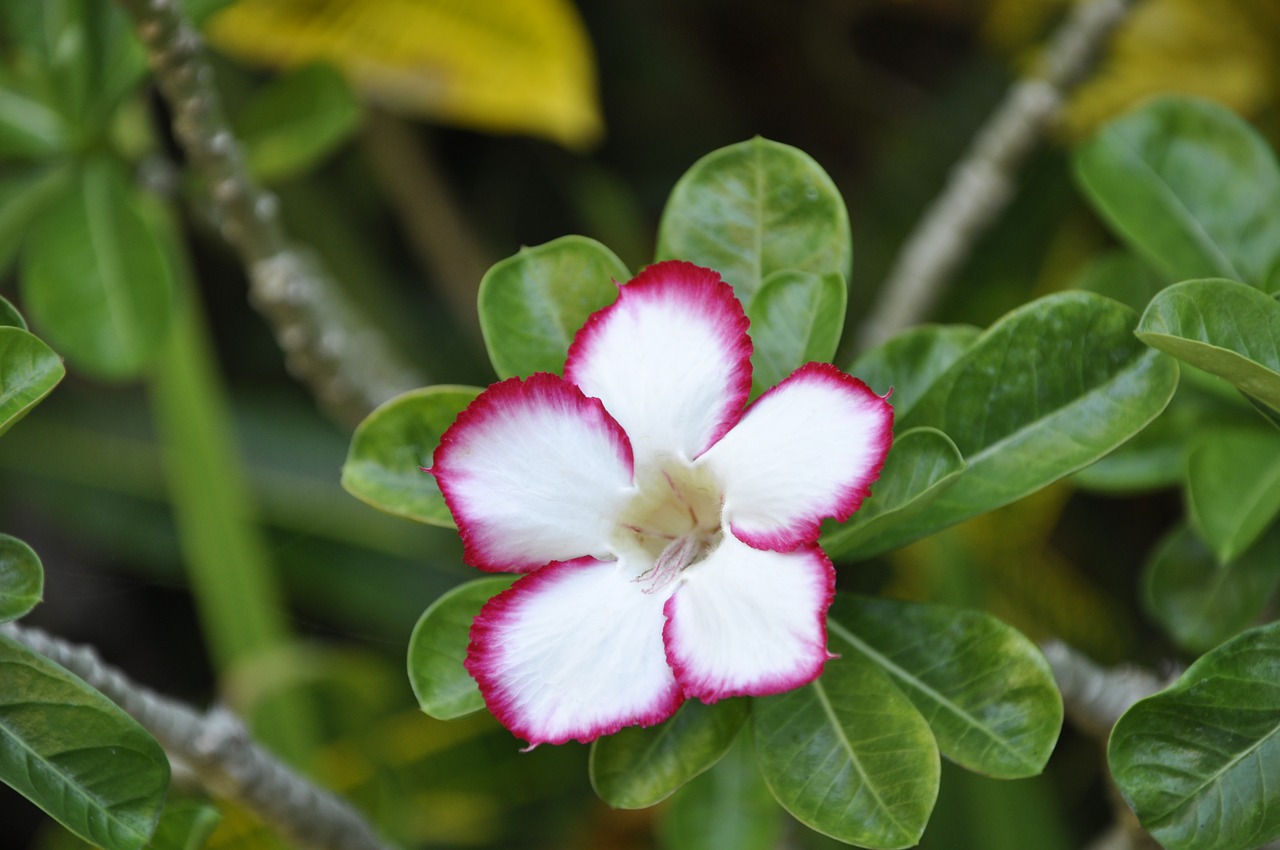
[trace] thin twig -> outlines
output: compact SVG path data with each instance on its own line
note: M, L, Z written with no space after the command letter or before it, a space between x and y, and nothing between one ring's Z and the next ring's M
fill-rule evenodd
M175 135L210 192L223 236L235 247L249 273L252 303L270 322L292 372L307 383L324 406L352 423L384 400L427 382L393 352L381 334L355 307L316 259L289 242L280 220L278 198L261 188L248 172L241 149L226 120L199 34L182 13L178 0L118 0L133 17L157 84L172 110Z
M902 248L857 336L859 346L870 349L928 316L953 273L966 258L977 239L1003 211L1013 196L1016 173L1044 132L1058 117L1067 94L1085 76L1105 39L1124 18L1133 0L1089 0L1078 5L1051 39L1041 75L1020 80L1011 89L976 136L963 159L953 168L947 186L926 212Z
M92 648L74 645L35 629L11 623L0 626L1 633L66 668L108 697L147 729L171 756L195 774L210 793L236 802L253 812L291 842L316 850L389 850L389 846L380 841L363 817L345 801L317 786L253 743L240 719L226 709L215 708L204 714L134 683L118 671L102 662Z

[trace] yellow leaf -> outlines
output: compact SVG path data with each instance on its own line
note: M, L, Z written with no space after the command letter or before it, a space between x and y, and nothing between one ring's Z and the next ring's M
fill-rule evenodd
M352 84L365 98L394 110L493 133L526 133L551 139L576 150L596 143L604 131L596 94L594 59L583 24L568 0L241 0L210 19L205 31L213 45L245 62L279 69L324 60L343 70Z

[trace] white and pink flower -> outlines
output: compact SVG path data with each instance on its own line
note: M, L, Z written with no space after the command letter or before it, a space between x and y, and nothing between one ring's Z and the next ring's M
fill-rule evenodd
M834 567L816 543L823 518L847 519L868 494L891 444L892 408L864 384L825 363L807 363L748 407L752 346L743 307L717 273L682 261L653 264L620 289L617 302L591 316L569 349L564 378L544 373L494 384L475 400L443 435L431 468L462 535L465 561L486 571L528 573L485 605L473 624L466 665L494 716L530 744L587 741L629 725L652 725L670 717L687 697L709 702L732 696L774 694L806 684L819 675L827 658L825 615L834 593Z

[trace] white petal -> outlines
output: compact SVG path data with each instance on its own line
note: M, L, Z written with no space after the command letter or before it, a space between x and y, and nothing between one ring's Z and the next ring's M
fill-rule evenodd
M696 697L708 703L729 696L775 694L798 687L818 677L827 658L825 614L834 596L835 574L830 562L818 547L810 546L786 553L754 549L726 535L720 546L701 562L689 568L665 607L668 620L664 635L669 662L686 697Z
M571 562L551 564L517 581L511 588L488 602L472 625L466 668L479 684L489 710L515 735L534 744L577 740L585 742L628 725L653 725L672 715L683 700L665 657L662 636L665 595L645 593L633 570L620 563L581 559Z
M744 311L729 287L715 272L684 262L669 261L652 265L620 289L617 302L593 315L574 340L566 361L565 376L589 396L598 398L629 435L640 471L666 455L692 461L737 422L750 391L750 343Z
M554 375L536 374L523 381L514 378L492 386L479 396L444 434L434 456L432 469L464 541L464 560L475 566L492 571L527 571L553 561L603 553L620 512L632 493L633 458L626 436L600 403Z
M864 384L829 365L810 362L758 399L735 427L699 459L721 481L725 499L723 517L736 537L754 547L785 551L817 540L821 520L831 517L844 521L858 508L878 476L891 443L893 412L889 404Z

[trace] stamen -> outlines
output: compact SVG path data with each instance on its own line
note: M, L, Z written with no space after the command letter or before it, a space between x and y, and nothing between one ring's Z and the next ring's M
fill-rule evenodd
M664 548L655 561L653 566L635 579L636 582L643 582L647 585L641 591L647 594L651 594L669 585L679 574L702 554L705 542L697 535L687 535L675 539Z

